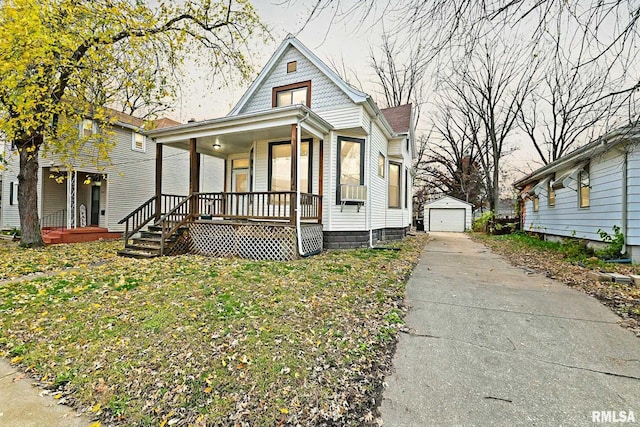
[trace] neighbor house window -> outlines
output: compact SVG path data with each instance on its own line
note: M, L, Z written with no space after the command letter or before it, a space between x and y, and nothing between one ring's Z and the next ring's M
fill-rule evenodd
M378 164L378 176L384 178L385 174L385 156L381 153L379 153Z
M142 134L135 132L134 131L132 138L132 150L136 151L145 152L146 150L146 136Z
M288 140L284 142L269 143L269 191L291 191L291 144ZM311 193L312 151L312 144L311 140L305 140L300 142L300 161L298 173L300 177L300 191L304 193Z
M538 196L534 196L533 201L533 208L534 212L538 212L539 210L539 198Z
M590 178L588 166L579 173L579 204L580 208L590 207Z
M81 131L82 133L82 137L87 138L91 137L93 135L94 131L94 124L93 120L86 119L82 121L82 127Z
M273 88L272 93L272 107L278 107L297 104L303 104L310 108L311 100L311 81L302 82Z
M393 162L389 162L389 170L388 193L389 202L388 204L389 208L400 208L400 194L401 174L400 176L401 165Z
M291 73L297 71L297 61L292 61L287 63L287 73Z
M345 137L338 137L338 159L337 170L338 180L337 203L341 203L340 188L341 185L364 185L364 140L355 138Z
M548 206L551 207L555 206L555 202L556 198L555 190L553 188L553 181L549 180L547 186L548 184Z

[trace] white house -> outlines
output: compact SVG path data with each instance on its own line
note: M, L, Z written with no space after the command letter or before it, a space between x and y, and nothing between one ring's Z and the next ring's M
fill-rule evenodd
M380 110L370 96L351 87L298 40L290 35L284 40L255 80L230 113L225 117L149 131L147 135L160 147L176 147L189 150L191 158L190 201L185 201L164 219L178 224L167 235L181 227L188 227L189 249L195 252L206 254L232 254L257 258L288 259L317 252L325 248L348 248L374 245L377 241L402 238L410 228L412 215L411 165L415 154L411 105ZM224 191L219 193L203 193L197 178L201 155L224 159ZM127 224L128 236L140 230L144 221L129 219ZM156 187L157 199L165 189Z
M462 232L471 229L473 216L473 205L469 203L450 196L444 196L435 200L426 203L424 209L424 221L425 231L439 231Z
M626 251L634 262L640 262L640 135L638 127L623 127L609 133L522 178L514 184L521 192L522 220L523 230L542 234L546 238L575 237L601 243L599 229L613 235L612 226L618 226L625 237Z
M86 157L73 160L71 168L56 155L40 156L38 178L38 208L42 227L72 229L87 226L100 227L111 232L123 232L125 227L119 221L153 194L155 186L155 165L156 151L155 144L144 135L143 120L129 115L111 111L116 120L113 126L115 144L110 154L111 166L101 167ZM19 160L17 153L10 145L5 144L5 157L7 161L1 187L2 212L1 227L6 228L20 226L17 195ZM169 193L186 196L188 188L188 154L183 150L169 148L163 152L164 175L163 183ZM221 160L210 157L201 167L203 185L210 191L221 190ZM87 135L98 130L93 120L85 120L79 126L79 135ZM160 127L179 123L168 119L160 119L155 123Z

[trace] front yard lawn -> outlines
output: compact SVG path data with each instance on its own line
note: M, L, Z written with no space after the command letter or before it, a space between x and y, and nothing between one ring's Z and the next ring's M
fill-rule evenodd
M0 353L25 369L58 398L110 425L236 425L259 426L296 425L365 425L376 417L372 412L391 359L398 325L402 322L402 304L406 280L426 241L425 233L394 245L401 250L366 250L334 251L292 262L274 262L182 256L143 260L117 258L108 263L0 286ZM48 247L53 257L57 248L66 254L63 245ZM105 251L116 251L105 241Z
M52 245L42 248L35 249L21 248L17 242L0 241L0 280L14 278L33 273L56 271L76 267L83 267L113 259L117 256L116 252L123 246L122 240L113 240L73 244Z

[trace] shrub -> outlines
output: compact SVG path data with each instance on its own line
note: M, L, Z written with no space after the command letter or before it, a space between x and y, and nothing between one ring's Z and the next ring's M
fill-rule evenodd
M601 229L597 231L603 242L607 244L605 248L596 251L597 256L604 259L613 259L618 258L625 253L622 252L625 242L624 235L621 231L620 227L616 225L612 226L613 236Z
M486 231L487 225L494 217L493 213L492 211L488 211L483 213L480 217L474 219L472 227L473 231Z

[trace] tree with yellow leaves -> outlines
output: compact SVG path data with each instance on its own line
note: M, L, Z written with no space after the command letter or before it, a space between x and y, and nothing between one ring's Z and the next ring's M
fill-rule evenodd
M108 107L131 113L141 107L164 105L175 97L177 85L176 74L187 58L204 63L211 75L234 68L245 79L252 71L246 59L247 44L255 32L265 30L249 0L213 1L209 0L159 1L127 0L0 0L0 130L19 154L18 200L23 246L42 246L37 205L38 161L39 152L55 153L69 159L79 154L85 146L91 145L99 160L107 160L110 148ZM78 124L89 117L99 124L100 131L86 138L79 137Z

